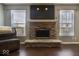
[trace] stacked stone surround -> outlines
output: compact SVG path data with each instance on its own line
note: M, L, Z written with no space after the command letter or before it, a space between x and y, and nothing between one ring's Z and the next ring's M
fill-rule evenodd
M54 21L50 22L52 21L44 21L46 22L42 21L44 22L40 21L32 21L34 22L29 22L29 39L26 39L25 42L25 46L28 47L61 47L61 40L59 40L58 33L58 22L56 21L52 22ZM49 29L50 33L50 36L48 37L43 37L45 38L41 37L36 37L35 32L36 30L41 29L43 28L45 29Z
M56 26L56 22L30 22L30 27L29 31L30 35L29 34L30 37L28 38L33 39L56 39L57 37ZM39 36L39 38L35 36L35 31L39 29L41 29L44 28L49 29L50 32L49 35L50 33L49 37L44 38L46 37L43 38L40 38Z

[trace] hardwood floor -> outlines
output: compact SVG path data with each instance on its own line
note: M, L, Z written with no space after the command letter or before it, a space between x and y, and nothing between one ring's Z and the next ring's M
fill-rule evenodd
M10 56L79 56L79 45L75 45L77 44L73 45L62 45L61 48L25 48L25 46L23 45L21 45L20 50L12 52L11 54L10 52Z

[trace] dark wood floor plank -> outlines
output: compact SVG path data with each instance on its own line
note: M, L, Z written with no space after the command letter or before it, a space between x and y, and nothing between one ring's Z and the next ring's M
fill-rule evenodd
M76 45L62 45L62 47L60 48L25 48L25 46L23 45L20 46L20 50L10 53L11 56L79 56L79 45L75 44Z

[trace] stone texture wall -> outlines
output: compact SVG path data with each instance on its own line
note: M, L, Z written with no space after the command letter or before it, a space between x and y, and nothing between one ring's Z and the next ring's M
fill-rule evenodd
M57 39L56 24L56 22L30 22L30 31L29 29L30 33L29 31L30 35L29 34L30 37L28 38L33 39L44 39L48 38L46 39L50 38L48 39ZM48 37L46 37L42 38L44 37L39 37L39 38L35 36L35 31L38 29L40 29L43 28L49 29L50 33L50 36L47 38Z

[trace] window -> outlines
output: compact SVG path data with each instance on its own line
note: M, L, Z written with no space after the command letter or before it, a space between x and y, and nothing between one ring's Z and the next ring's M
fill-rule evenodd
M60 22L59 20L60 26L60 36L73 36L74 34L74 10L60 10Z
M16 28L17 32L17 36L25 36L26 34L25 30L26 32L26 10L11 10L11 26Z

